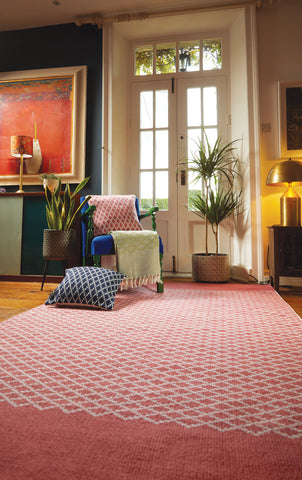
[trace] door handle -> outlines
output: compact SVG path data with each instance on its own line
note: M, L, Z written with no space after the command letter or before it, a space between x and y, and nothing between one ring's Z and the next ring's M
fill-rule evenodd
M181 186L185 186L186 184L186 172L185 170L181 170L181 175L180 173L181 179Z

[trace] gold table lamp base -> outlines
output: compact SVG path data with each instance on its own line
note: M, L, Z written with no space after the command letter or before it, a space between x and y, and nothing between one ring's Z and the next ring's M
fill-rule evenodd
M19 186L19 190L15 193L24 193L23 188L23 156L21 153L20 162L20 171Z
M301 199L299 195L295 192L291 186L289 186L285 193L284 193L280 199L280 203L281 225L284 226L301 226Z

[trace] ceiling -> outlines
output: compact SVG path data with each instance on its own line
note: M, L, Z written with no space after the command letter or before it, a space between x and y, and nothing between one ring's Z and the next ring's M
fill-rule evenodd
M111 2L107 0L0 0L0 31L25 29L58 24L73 23L77 18L94 15L100 15L104 17L108 17L123 13L145 12L149 14L153 12L160 12L172 10L182 10L183 8L198 7L204 8L213 6L234 4L239 5L248 2L243 0L189 0L185 1L181 0L112 0Z

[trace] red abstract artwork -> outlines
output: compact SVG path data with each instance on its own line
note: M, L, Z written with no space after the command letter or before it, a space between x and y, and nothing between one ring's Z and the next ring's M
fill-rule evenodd
M34 141L34 151L33 158L25 162L24 173L48 173L67 174L72 172L73 105L74 83L74 76L70 75L44 78L0 81L0 176L19 174L19 165L15 158L11 156L10 143L11 136L18 135L24 135L31 136Z

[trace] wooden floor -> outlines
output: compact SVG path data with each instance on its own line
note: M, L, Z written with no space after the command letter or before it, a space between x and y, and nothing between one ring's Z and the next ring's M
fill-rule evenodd
M7 319L20 313L40 305L45 302L49 295L58 284L45 284L42 293L41 290L41 283L33 282L24 282L0 281L0 321Z
M34 282L22 282L0 281L0 321L7 319L29 309L33 308L44 303L57 284L45 283L43 291L41 293L41 284ZM295 287L295 289L284 288L280 289L280 294L285 301L295 310L298 315L302 317L302 288ZM186 279L180 278L176 280L166 279L164 281L193 281L190 279Z

